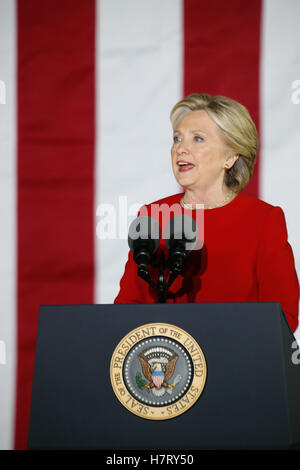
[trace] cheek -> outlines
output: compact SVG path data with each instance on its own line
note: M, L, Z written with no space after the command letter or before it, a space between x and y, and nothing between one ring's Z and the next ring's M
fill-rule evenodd
M198 165L199 165L203 166L202 167L212 168L211 169L215 168L218 164L218 158L216 158L216 156L215 152L210 149L203 149L200 153L199 151L196 158Z
M202 167L207 167L205 166L211 165L211 157L208 151L198 151L195 155L196 164Z

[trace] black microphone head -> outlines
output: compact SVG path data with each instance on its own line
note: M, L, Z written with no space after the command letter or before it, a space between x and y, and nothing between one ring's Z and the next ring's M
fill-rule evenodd
M191 217L185 214L181 214L175 216L169 220L166 226L165 231L165 242L169 250L174 248L175 246L180 247L185 251L190 251L196 249L197 243L197 237L198 229L196 221Z
M150 254L153 254L157 249L159 245L161 235L159 225L156 220L150 217L146 216L138 216L130 225L128 235L128 243L129 247L133 252L142 247L146 247Z

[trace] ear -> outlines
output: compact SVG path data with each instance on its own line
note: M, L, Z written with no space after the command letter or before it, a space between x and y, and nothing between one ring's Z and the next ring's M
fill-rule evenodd
M225 170L229 170L234 164L239 157L239 155L238 154L235 154L228 156L225 162L224 167Z

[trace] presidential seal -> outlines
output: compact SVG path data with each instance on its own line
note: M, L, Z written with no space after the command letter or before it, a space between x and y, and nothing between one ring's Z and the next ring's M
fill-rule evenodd
M119 401L131 412L143 418L154 420L164 420L172 418L185 412L194 405L202 393L205 385L207 372L205 357L199 345L191 335L177 326L163 323L152 323L141 326L130 332L122 339L114 351L111 360L110 372L112 387Z

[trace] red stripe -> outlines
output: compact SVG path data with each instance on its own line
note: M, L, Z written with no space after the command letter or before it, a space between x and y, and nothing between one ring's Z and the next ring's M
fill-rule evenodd
M260 46L261 0L253 0L249 2L242 0L211 0L207 2L196 0L184 0L184 96L194 92L202 92L214 95L224 95L234 99L246 105L259 131L259 70ZM259 157L258 157L253 178L245 190L249 194L258 195Z
M18 286L17 290L18 325L16 421L15 449L26 449L28 430L38 311L40 304L93 304L94 264L94 227L93 223L94 185L94 101L95 5L93 0L18 0L18 214Z

